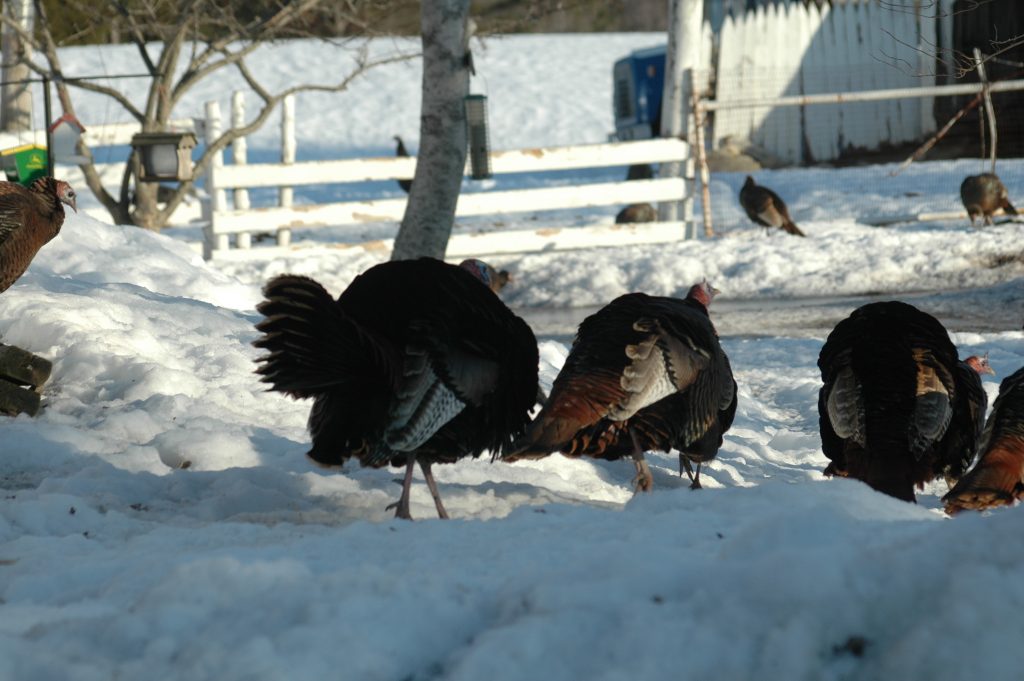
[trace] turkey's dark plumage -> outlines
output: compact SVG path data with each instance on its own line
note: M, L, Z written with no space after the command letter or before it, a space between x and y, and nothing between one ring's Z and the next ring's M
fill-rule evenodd
M644 450L680 450L681 466L689 467L689 460L703 462L714 457L722 442L722 435L731 424L736 407L736 388L729 363L706 310L714 291L706 283L695 286L685 300L634 293L621 296L581 323L568 358L555 380L548 401L508 460L543 457L557 450L571 457L586 456L610 460L632 455L637 463L640 490L650 488L650 474L643 460Z
M401 137L395 134L394 139L396 142L396 156L402 158L409 157L410 155ZM397 181L401 189L407 193L411 190L412 183L412 179L399 179Z
M11 286L25 271L40 248L56 236L62 227L65 215L62 202L77 211L75 192L66 182L47 177L37 179L30 187L10 182L0 182L0 293Z
M951 514L965 509L982 510L1003 505L1011 505L1024 496L1024 367L1002 381L993 409L986 423L979 448L980 455L976 466L963 477L943 499L947 513Z
M932 316L908 304L894 301L868 304L856 310L833 329L822 348L818 362L824 384L819 393L819 418L823 452L831 461L824 473L856 478L889 495L913 502L914 488L943 475L952 484L970 464L981 429L987 402L977 371L988 371L987 362L974 357L962 362L944 327Z
M801 236L806 236L795 224L790 217L785 203L773 190L757 185L751 176L747 176L746 180L739 194L739 198L741 205L750 219L758 224L769 228L773 227L781 229L790 234Z
M615 220L615 224L639 223L654 222L658 220L658 214L656 209L650 203L640 203L636 204L631 204L622 209L616 216Z
M408 465L407 478L418 461L434 493L440 516L446 517L430 475L430 464L479 455L484 449L499 453L524 431L537 395L538 350L532 330L475 276L481 269L473 260L459 267L426 258L380 264L358 276L335 302L317 282L302 276L284 275L271 280L264 289L265 300L257 308L265 317L256 327L263 335L254 344L270 353L258 359L258 372L272 389L300 398L314 398L309 420L312 448L308 456L323 465L337 465L354 456L363 466ZM408 518L408 487L406 483L398 515Z
M1018 214L1009 200L1007 191L997 175L990 172L966 177L960 187L961 198L973 226L976 217L982 218L984 224L989 225L993 224L992 216L997 210L1002 209L1008 214L1013 215Z

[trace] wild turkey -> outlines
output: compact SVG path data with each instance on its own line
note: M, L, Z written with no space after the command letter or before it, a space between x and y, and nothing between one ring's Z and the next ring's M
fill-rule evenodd
M824 471L826 475L848 476L865 482L874 489L903 500L915 501L914 488L943 475L950 485L969 467L983 423L987 400L978 373L992 373L985 358L971 357L962 362L945 329L934 317L906 303L893 301L873 303L860 307L833 329L821 350L818 362L824 384L819 393L820 430L824 454L832 461Z
M0 182L0 292L5 291L24 273L40 248L51 240L59 233L64 221L65 215L62 203L68 205L77 212L75 192L68 183L49 177L41 177L28 187L13 182Z
M700 463L712 459L720 448L724 432L731 426L736 407L736 385L726 356L706 310L717 291L704 281L692 287L685 300L634 293L622 295L581 323L571 350L553 386L548 401L512 453L501 458L506 461L541 458L557 450L570 457L586 456L609 460L632 456L637 469L636 491L648 491L654 483L643 451L677 449L680 453L680 475L686 469L695 488L699 488ZM691 471L690 460L698 462L696 477Z
M739 200L747 215L754 222L767 228L775 227L797 236L806 236L793 222L790 217L785 202L774 192L766 187L757 185L751 176L747 176L744 184L739 194Z
M538 349L532 330L508 309L480 279L483 269L477 261L467 261L458 266L426 258L380 264L359 275L335 301L315 280L295 275L281 275L264 287L265 300L256 309L266 317L255 326L263 335L253 345L270 353L259 358L257 373L275 390L298 398L314 398L308 425L312 438L311 459L323 465L340 465L353 456L365 467L406 466L402 495L396 505L396 517L409 518L409 494L414 465L419 462L440 517L447 518L430 467L437 462L449 463L489 450L497 454L523 433L537 394Z
M1011 504L1024 496L1024 367L1003 380L983 433L979 449L981 453L976 466L962 478L943 499L947 513L952 514L966 509L981 510Z
M396 157L405 158L410 156L410 155L401 137L395 134L394 139L396 142ZM402 190L409 194L412 184L412 179L401 179L397 181Z
M993 225L992 216L994 212L1001 208L1007 214L1016 215L1017 211L1009 201L1007 191L997 175L990 172L966 177L962 183L960 189L961 198L973 226L976 217L982 217L984 225Z
M475 259L463 261L460 265L466 268L472 268L473 273L490 288L493 292L498 293L512 281L510 273L505 270L498 270L488 263Z
M638 204L631 204L622 209L617 215L615 219L615 224L655 222L658 218L657 210L650 203L640 203Z

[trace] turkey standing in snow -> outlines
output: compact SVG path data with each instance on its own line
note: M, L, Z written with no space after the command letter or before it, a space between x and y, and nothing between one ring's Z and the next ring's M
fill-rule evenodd
M637 204L631 204L622 209L616 216L615 223L620 224L654 222L658 220L658 212L650 203L641 203Z
M736 383L706 308L717 291L704 281L693 286L685 300L634 293L622 295L581 323L566 363L555 380L548 401L513 452L502 459L506 461L541 458L557 450L570 457L587 456L611 461L631 455L637 468L636 491L650 491L653 480L643 452L656 449L680 451L680 476L685 468L695 488L699 488L700 463L714 457L721 445L723 433L731 426L736 407ZM698 462L696 477L691 471L690 460Z
M64 221L65 215L62 203L67 205L77 212L75 192L68 183L49 177L41 177L28 187L13 182L0 182L0 292L5 291L23 274L38 251L58 234Z
M1011 504L1024 496L1024 367L1002 381L999 392L983 433L979 450L981 454L976 466L963 477L943 499L947 513L953 514L965 509L980 510Z
M281 275L267 283L258 311L266 317L255 326L264 335L253 344L270 353L258 359L258 372L272 389L298 398L314 398L308 424L312 439L311 459L323 465L340 465L353 456L364 466L406 465L402 496L396 504L396 517L410 519L409 498L414 464L419 463L440 517L447 518L430 468L434 462L450 463L467 456L478 456L485 448L497 454L523 433L537 394L538 348L530 327L508 309L486 285L487 267L473 259L456 266L428 258L379 264L357 277L335 302L319 283L303 276Z
M739 194L739 200L749 218L756 223L767 228L773 227L782 229L788 233L803 237L805 235L790 218L786 204L776 193L766 187L757 185L751 176L747 176L746 180Z
M932 316L908 304L894 301L862 305L833 329L821 350L818 362L824 384L819 393L820 429L824 454L831 460L824 474L856 478L877 490L903 500L915 501L914 488L943 475L951 486L970 465L983 423L987 400L978 374L992 372L986 358L971 357L962 362L944 327Z
M405 158L410 156L404 143L401 137L395 134L394 139L396 142L396 157ZM412 184L412 179L399 179L397 181L401 189L409 194Z
M968 176L962 183L960 189L961 198L973 226L976 217L982 217L984 225L993 225L992 214L1000 208L1010 215L1017 215L1016 210L1009 200L1007 190L996 174L990 173Z

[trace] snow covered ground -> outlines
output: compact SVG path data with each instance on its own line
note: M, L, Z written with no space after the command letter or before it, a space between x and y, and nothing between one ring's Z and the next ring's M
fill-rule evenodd
M655 492L632 499L629 462L570 461L560 456L509 465L477 459L435 469L452 522L437 522L426 486L416 482L411 523L395 521L384 508L398 494L394 470L321 471L305 459L307 405L264 391L253 373L255 305L265 278L284 270L313 275L335 293L382 254L325 248L303 259L209 265L181 240L72 215L21 280L0 297L0 336L55 362L41 416L0 420L0 680L107 679L609 679L917 679L1012 678L1021 667L1024 542L1017 508L947 519L938 507L943 484L928 486L914 506L883 497L857 482L823 479L817 420L817 354L830 325L870 298L904 298L940 316L964 355L988 351L997 376L984 381L991 399L1001 379L1024 364L1024 224L975 229L959 223L906 224L880 230L863 223L884 199L910 209L950 197L938 177L954 177L963 166L947 162L916 165L895 184L880 169L782 170L758 175L785 196L809 238L766 237L729 208L717 239L660 246L525 256L500 262L516 278L505 299L535 324L540 341L542 382L548 387L568 351L566 334L580 314L627 290L676 295L705 275L724 292L711 309L739 383L739 411L717 460L704 469L705 490L688 491L673 455L651 454ZM531 61L585 61L572 97L600 118L563 142L596 142L610 127L608 67L623 52L658 41L647 36L528 38ZM524 145L549 144L565 121L542 103L519 121ZM333 119L318 104L306 134L346 147L348 137L329 138ZM396 127L368 107L354 112L387 144ZM414 96L408 82L381 80L376 89L404 102ZM813 193L824 177L847 192L827 206ZM734 193L743 177L716 176L718 191ZM492 77L489 88L515 100L514 87ZM112 51L97 49L92 58L115 62Z

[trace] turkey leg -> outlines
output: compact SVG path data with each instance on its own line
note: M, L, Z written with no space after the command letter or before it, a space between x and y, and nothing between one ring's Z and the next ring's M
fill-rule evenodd
M695 474L692 468L689 459L686 455L681 453L680 456L681 470L680 475L682 475L682 469L684 469L691 481L690 489L702 489L699 479L699 477L701 466L701 462L697 463L696 473Z
M412 520L410 509L410 495L411 485L416 459L415 453L409 453L407 457L407 466L403 482L402 492L399 500L388 505L385 510L396 509L395 517L408 520Z
M632 455L637 472L636 476L632 481L635 487L634 494L641 492L649 492L653 486L653 476L645 459L644 454L634 433L630 431L634 447Z
M425 478L427 484L432 494L439 518L444 519L450 519L443 504L431 469L432 463L421 461L420 466Z

